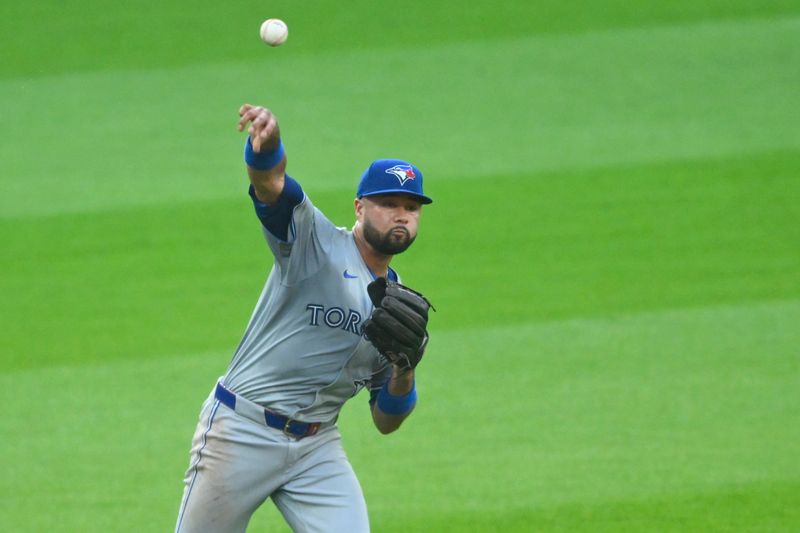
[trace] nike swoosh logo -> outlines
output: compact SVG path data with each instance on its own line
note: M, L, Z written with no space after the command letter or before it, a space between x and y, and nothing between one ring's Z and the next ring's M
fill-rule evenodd
M354 279L358 278L358 276L349 274L346 268L343 273L343 277L346 279Z

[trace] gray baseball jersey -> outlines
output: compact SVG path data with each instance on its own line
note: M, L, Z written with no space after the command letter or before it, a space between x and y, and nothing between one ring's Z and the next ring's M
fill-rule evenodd
M267 206L256 199L251 187L251 195L264 228L264 234L275 258L272 270L223 381L226 387L241 396L291 418L308 422L325 422L335 419L343 403L367 386L374 395L390 374L390 365L361 334L361 325L374 309L367 292L367 285L375 279L360 254L351 231L337 227L315 207L296 181L287 176L283 193L276 206ZM390 277L397 278L391 270Z
M365 387L369 387L372 400L391 373L391 365L361 336L361 324L373 310L366 287L375 278L359 254L351 231L336 227L312 204L295 181L287 176L283 192L274 206L264 205L250 192L267 241L275 257L274 266L225 376L204 404L192 443L191 458L176 527L177 533L244 532L252 514L267 498L271 498L294 531L363 533L369 530L366 505L359 483L344 452L335 420L343 403ZM325 423L316 435L299 440L265 424L264 407L299 421ZM390 269L390 278L398 279Z

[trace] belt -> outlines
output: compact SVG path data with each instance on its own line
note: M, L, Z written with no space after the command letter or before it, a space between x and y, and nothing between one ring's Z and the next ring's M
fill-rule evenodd
M226 389L222 384L218 383L215 390L215 397L218 401L232 410L256 421L265 424L269 427L280 430L288 436L299 439L316 434L321 427L322 423L311 423L294 420L266 409Z

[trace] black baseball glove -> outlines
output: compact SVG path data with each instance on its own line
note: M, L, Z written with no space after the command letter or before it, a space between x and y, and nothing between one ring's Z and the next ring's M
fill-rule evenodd
M428 341L428 334L426 328L428 320L428 312L432 307L429 301L421 294L399 283L379 278L368 285L368 292L375 308L369 319L364 323L363 330L366 337L389 361L404 369L414 369L421 359Z

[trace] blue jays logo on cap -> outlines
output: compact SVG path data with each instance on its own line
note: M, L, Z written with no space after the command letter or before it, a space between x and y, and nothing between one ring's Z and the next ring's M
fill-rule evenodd
M412 165L396 165L391 168L385 170L386 173L394 174L400 181L401 186L404 185L407 180L412 180L416 178Z
M416 197L422 204L430 204L433 200L423 193L423 179L422 172L414 165L406 161L394 159L381 159L373 162L362 175L357 191L358 198L381 194L404 193Z

